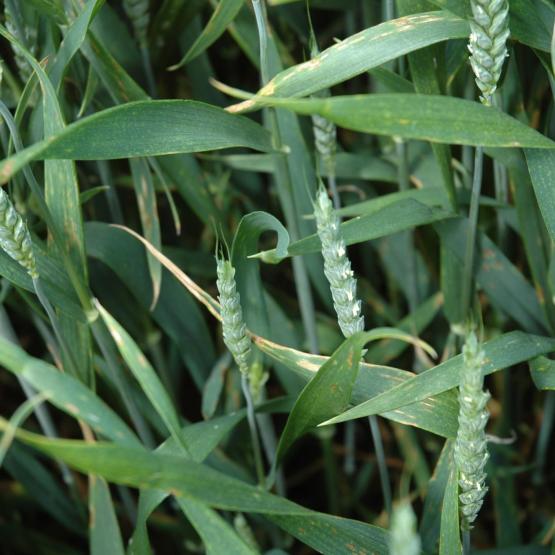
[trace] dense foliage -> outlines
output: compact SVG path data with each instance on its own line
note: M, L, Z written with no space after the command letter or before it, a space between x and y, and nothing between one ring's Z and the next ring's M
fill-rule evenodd
M438 554L549 555L555 548L554 462L555 353L555 6L551 0L198 0L3 0L0 30L0 184L0 554L175 554Z

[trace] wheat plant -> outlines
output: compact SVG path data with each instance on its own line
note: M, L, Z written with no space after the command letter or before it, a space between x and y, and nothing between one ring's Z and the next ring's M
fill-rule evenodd
M389 0L382 2L323 0L0 0L0 554L143 555L149 554L270 555L370 555L547 555L553 551L555 387L555 200L554 39L555 7L548 0Z

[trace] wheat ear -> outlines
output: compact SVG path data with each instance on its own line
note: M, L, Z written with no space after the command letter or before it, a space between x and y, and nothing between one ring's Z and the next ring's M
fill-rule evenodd
M39 274L37 269L35 256L34 256L30 234L26 224L14 207L9 197L6 193L3 188L0 188L0 246L9 256L20 264L28 273L34 279L38 278Z
M124 0L124 9L131 22L135 36L141 47L147 44L147 33L150 20L149 7L149 0Z
M485 466L488 459L487 444L485 429L489 416L486 406L490 396L488 392L483 390L483 380L482 371L485 355L479 344L474 332L470 332L463 348L463 366L459 391L459 424L454 452L455 462L459 473L461 524L463 531L471 530L473 523L476 519L488 489L485 484L486 478Z
M247 330L242 311L240 297L236 287L235 276L235 270L230 261L219 258L217 260L217 285L221 307L221 311L224 342L230 351L242 374L248 375L249 369L249 362L251 351L251 341L247 334Z
M340 223L325 189L321 184L317 193L314 211L318 233L322 246L322 255L324 259L324 271L329 283L339 325L345 337L349 337L355 333L364 330L364 319L361 315L361 303L356 297L356 281L346 251L346 246L341 234Z
M503 64L507 54L506 42L509 36L509 7L508 0L470 0L473 16L470 21L471 33L468 47L471 54L470 61L475 77L476 83L482 93L481 99L484 104L490 105L500 77Z
M421 552L421 543L420 538L417 532L417 520L411 505L407 502L403 502L398 505L394 509L391 522L389 552L390 555L419 555Z

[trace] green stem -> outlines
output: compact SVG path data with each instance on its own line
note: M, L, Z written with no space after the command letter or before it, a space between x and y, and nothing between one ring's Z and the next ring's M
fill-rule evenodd
M338 211L341 207L341 202L340 197L337 186L336 177L335 173L333 168L328 168L328 187L331 193L334 209Z
M149 49L147 45L141 45L140 49L143 66L145 73L149 95L153 98L157 97L156 85L153 72Z
M336 460L333 451L333 442L334 426L329 426L319 429L319 434L324 461L326 488L330 513L335 515L339 514L339 501L338 476Z
M345 457L343 467L344 472L349 476L355 472L356 462L355 458L356 446L356 428L355 421L351 420L346 422L345 431Z
M467 231L467 237L465 250L463 283L462 304L462 314L467 315L470 309L470 305L472 286L476 236L482 179L483 159L483 150L481 146L477 146L475 152L474 171Z
M149 429L133 399L129 394L129 389L122 376L117 361L117 357L113 351L112 344L106 331L98 317L91 325L91 330L102 355L106 362L113 382L120 395L132 423L141 441L147 448L152 449L157 445Z
M73 357L73 355L66 342L63 336L57 316L42 287L41 280L40 278L33 278L34 289L38 299L46 312L65 360L69 366L66 370L74 377L79 377L78 366Z
M256 473L259 485L264 485L265 479L260 441L257 428L254 406L246 374L241 374L241 384L247 407L247 418L251 437Z
M376 415L373 415L368 418L377 461L379 475L383 498L389 522L391 522L392 510L392 495L388 470L385 458L385 453Z
M466 171L464 175L464 184L466 189L470 190L472 186L473 162L472 146L466 145L462 145L462 151L461 162ZM468 100L474 100L474 81L472 77L469 77L466 83L464 94L464 98Z
M463 546L463 555L470 555L471 549L471 545L470 530L463 530L462 534Z
M45 436L51 439L58 438L59 436L47 406L40 404L34 407L34 413ZM79 496L73 475L67 465L61 461L57 461L63 480L68 488L80 514L83 520L85 516ZM13 343L17 345L19 343L4 307L0 304L0 334ZM18 375L18 380L27 399L33 398L36 394L36 390Z
M545 398L542 422L536 446L535 459L535 469L533 477L533 482L538 485L543 484L545 466L550 439L552 434L555 422L555 391L548 391Z

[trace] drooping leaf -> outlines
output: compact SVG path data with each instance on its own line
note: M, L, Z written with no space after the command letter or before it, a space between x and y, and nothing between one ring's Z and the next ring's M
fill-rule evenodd
M183 498L196 500L209 506L226 510L260 513L266 515L300 540L325 554L334 555L343 550L348 543L355 550L374 552L378 555L386 555L388 551L387 544L388 533L384 529L364 523L323 514L307 509L288 500L269 493L205 466L180 457L150 452L142 448L132 448L99 442L89 443L73 440L52 440L19 430L18 438L47 454L57 457L77 469L103 476L106 480L133 486L165 490ZM0 429L5 429L6 421L0 418Z
M290 414L279 442L276 458L279 463L290 446L302 435L322 422L341 412L348 406L359 370L363 346L370 341L388 338L393 338L415 343L419 343L413 337L393 328L377 328L369 332L360 332L345 340L335 352L319 369L300 394Z
M383 23L362 31L327 49L311 60L295 66L279 73L261 90L259 94L286 97L305 96L339 83L419 48L450 39L468 37L469 27L466 21L446 12L431 12L401 18Z
M272 147L268 133L261 126L246 118L230 115L220 108L190 100L158 100L133 102L105 110L71 124L45 141L38 142L6 160L0 163L0 182L4 183L26 164L35 159L61 159L84 160L113 159L195 152L241 146L263 151L271 151Z
M318 114L342 127L356 131L381 135L397 136L402 138L426 140L435 143L443 143L465 145L480 145L486 147L522 147L546 149L555 149L554 142L509 115L476 102L448 96L404 94L373 94L364 95L337 96L326 99L287 99L259 96L227 109L233 112L237 112L255 105L268 105L287 108L301 114L309 115Z
M326 422L326 424L340 422L393 410L459 386L459 373L463 363L462 355L458 355L373 398ZM555 340L545 337L528 334L518 331L510 332L484 343L485 362L482 374L486 375L555 350Z
M400 409L381 413L380 415L393 421L421 428L444 437L455 437L457 429L458 403L455 395L450 392L446 393L404 406ZM413 378L414 374L395 368L362 363L352 391L351 403L356 405L380 394L394 387L400 383L409 381ZM328 357L309 354L276 344L262 338L256 338L257 346L270 357L279 362L306 381L311 380L320 367L327 361Z

